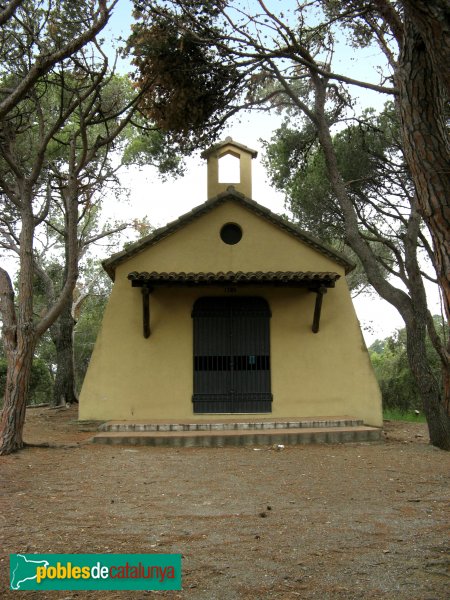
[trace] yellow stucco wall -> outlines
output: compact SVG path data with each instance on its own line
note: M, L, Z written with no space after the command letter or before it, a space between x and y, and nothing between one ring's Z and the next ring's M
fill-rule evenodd
M347 415L361 418L368 424L380 426L382 422L380 394L347 287L343 267L231 200L216 208L118 267L115 282L80 397L80 419L189 419L194 417L192 409L193 377L193 331L191 310L198 297L227 294L222 287L184 288L157 288L151 295L151 337L145 340L142 333L142 303L140 289L131 287L126 275L132 271L296 271L333 271L342 274L336 285L324 296L319 334L313 334L311 328L316 294L303 289L266 287L242 288L236 294L263 296L268 302L272 312L270 323L271 341L272 413L273 417L293 417ZM225 222L237 222L243 229L243 239L235 246L224 245L219 236L220 229ZM195 419L209 419L208 415L195 415Z
M228 186L232 184L239 192L252 199L252 153L244 151L235 146L232 142L221 147L217 152L212 154L208 157L207 168L207 182L208 198L212 198L226 190ZM239 159L239 171L240 175L239 182L233 182L227 183L223 182L219 182L219 159L229 153Z

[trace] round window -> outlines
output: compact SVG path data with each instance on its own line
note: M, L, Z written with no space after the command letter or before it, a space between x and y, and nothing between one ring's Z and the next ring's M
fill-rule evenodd
M223 242L229 245L235 245L241 240L242 236L242 230L239 225L232 223L227 223L221 228L220 232L220 236Z

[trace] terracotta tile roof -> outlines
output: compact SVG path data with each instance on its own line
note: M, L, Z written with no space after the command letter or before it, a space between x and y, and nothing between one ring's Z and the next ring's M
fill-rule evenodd
M128 273L128 278L135 286L150 285L198 285L263 284L272 284L278 286L294 286L303 287L323 285L327 287L333 287L340 275L333 272L295 272L289 271L267 272L216 272L198 272L194 273L176 272L135 272Z
M151 246L179 230L184 226L212 210L216 207L228 201L234 201L288 233L345 268L346 274L354 269L354 265L342 254L334 250L295 225L237 191L231 185L226 191L210 199L163 227L156 230L151 234L132 244L125 250L115 254L101 263L110 277L114 280L116 267Z
M257 151L250 148L233 140L231 137L227 137L224 141L219 142L203 152L201 155L202 158L206 158L213 154L220 152L220 150L230 144L234 146L251 154L252 158L257 158Z

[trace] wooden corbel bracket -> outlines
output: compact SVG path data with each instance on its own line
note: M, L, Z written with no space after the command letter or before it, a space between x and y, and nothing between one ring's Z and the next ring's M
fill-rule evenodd
M327 291L327 289L324 285L319 287L312 290L316 293L316 299L315 304L313 321L312 328L312 333L318 333L319 329L320 321L323 296Z
M150 295L153 290L152 286L142 286L141 289L142 296L143 316L143 332L144 338L149 338L151 333L150 326Z

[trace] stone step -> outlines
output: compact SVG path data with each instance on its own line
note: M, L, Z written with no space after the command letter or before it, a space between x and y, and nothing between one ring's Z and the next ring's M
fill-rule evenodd
M257 430L319 428L363 426L363 420L345 416L343 417L321 417L300 419L246 419L241 421L231 420L208 420L208 422L196 421L187 421L182 423L178 421L156 422L158 421L147 422L111 421L104 423L99 427L99 431L108 432L195 432Z
M367 426L356 425L352 426L297 428L279 429L281 428L266 429L262 431L248 430L212 430L204 432L196 431L173 431L169 432L157 431L152 432L146 431L117 432L111 431L97 433L91 440L95 443L122 445L138 445L184 447L206 447L245 446L289 445L319 443L339 443L377 441L381 439L381 429Z

